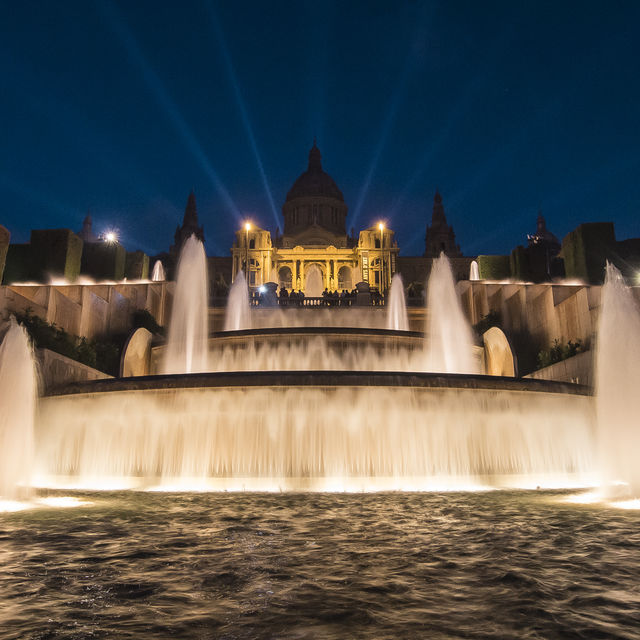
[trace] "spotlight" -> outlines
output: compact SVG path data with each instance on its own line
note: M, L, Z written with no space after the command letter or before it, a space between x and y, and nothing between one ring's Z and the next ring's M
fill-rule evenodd
M248 232L251 228L251 224L248 222L246 222L244 226L246 231Z
M118 241L118 236L116 232L114 231L108 231L103 234L103 238L104 242L111 244L119 242Z

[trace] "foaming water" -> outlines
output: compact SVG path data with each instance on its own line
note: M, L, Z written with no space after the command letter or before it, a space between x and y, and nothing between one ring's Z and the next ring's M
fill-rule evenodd
M473 338L471 328L468 321L465 317L459 301L451 268L448 258L443 252L433 263L428 283L426 332L427 341L427 370L435 372L458 373L478 373L479 369L473 357Z
M37 378L32 350L26 330L11 317L9 328L0 347L0 497L11 499L26 496L31 480L33 450L35 405L37 394Z
M251 328L251 321L248 286L243 272L239 272L230 290L226 307L224 330L227 331L248 329Z
M153 268L151 280L155 282L162 281L166 280L164 268L162 263L160 260L156 260Z
M187 239L182 248L178 265L175 291L166 347L163 371L167 373L189 373L206 371L208 366L207 350L208 328L208 290L206 257L202 242L193 235Z
M432 494L402 493L354 494L237 494L77 493L78 501L94 503L60 512L49 506L0 516L2 635L8 638L120 638L125 640L178 638L192 640L207 638L321 638L326 640L413 638L502 640L506 638L640 638L637 576L640 572L639 512L561 503L564 492L494 492Z
M376 345L369 343L354 345L338 339L320 335L315 335L303 339L292 337L282 344L273 343L266 341L246 340L243 344L231 346L220 346L213 342L210 354L211 371L307 371L311 370L360 371L407 371L426 372L422 343L422 339L415 340L413 344L402 346L390 344Z
M596 357L596 400L598 419L598 445L604 482L608 485L617 482L625 482L633 498L640 495L640 313L630 290L625 284L622 275L613 265L608 264L602 298ZM610 490L620 494L620 487Z
M416 490L449 486L500 485L506 476L582 476L593 468L592 411L589 397L551 393L462 389L342 387L326 388L233 388L163 389L52 397L42 399L42 418L38 423L36 481L47 486L70 486L66 479L73 478L77 486L110 486L114 479L139 487L186 482L188 486L219 489Z
M387 312L387 329L407 331L409 327L403 282L400 274L395 274L392 280Z

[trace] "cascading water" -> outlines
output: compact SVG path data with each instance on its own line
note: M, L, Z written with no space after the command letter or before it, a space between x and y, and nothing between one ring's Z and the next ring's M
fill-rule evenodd
M375 309L277 309L268 318L288 316L287 324L307 321L310 313L324 330L256 331L249 336L220 335L211 339L211 374L97 383L42 400L35 478L40 486L201 488L205 489L392 490L479 486L567 486L567 481L586 486L593 468L593 416L591 398L579 390L543 381L527 382L425 374L425 370L472 372L476 369L470 330L460 308L447 259L441 256L435 263L429 286L430 368L424 354L421 337L405 332L391 332L382 328L364 330L367 316L376 316L381 325L387 318Z
M452 272L448 258L444 253L434 260L428 283L426 332L427 370L435 372L456 373L479 373L477 362L473 356L473 341L472 330L462 310L458 297Z
M406 331L409 329L404 289L402 278L400 274L395 274L392 280L387 311L387 329Z
M225 317L224 331L230 331L247 329L251 329L251 315L249 301L249 293L247 283L243 272L239 272L236 277L233 283L229 293Z
M607 264L605 282L602 292L596 359L596 401L598 425L598 449L604 486L611 492L613 483L625 482L630 492L635 498L640 496L640 311L630 289L625 284L621 273L611 264Z
M469 280L474 281L480 280L479 269L478 263L475 260L471 262L470 269Z
M0 497L12 499L26 497L31 480L33 451L35 406L37 394L37 379L32 349L25 329L12 318L9 329L0 347Z
M578 483L592 469L591 404L588 395L465 388L420 388L358 385L278 386L277 375L257 387L172 389L133 390L45 398L43 406L36 480L45 486L140 487L157 485L224 489L271 490L280 488L333 490L420 489L476 484L500 486L563 485L569 478Z
M157 282L163 281L166 279L165 274L164 268L160 260L156 260L153 268L151 280Z
M178 264L176 284L165 355L163 373L190 373L206 371L208 364L208 291L206 256L202 242L192 235L184 243Z

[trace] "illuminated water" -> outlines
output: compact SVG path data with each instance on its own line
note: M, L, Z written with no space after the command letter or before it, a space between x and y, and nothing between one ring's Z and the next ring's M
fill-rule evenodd
M160 260L156 260L153 267L152 275L151 280L154 281L162 281L166 280L164 268Z
M224 330L228 331L248 329L251 328L251 321L248 286L243 272L239 272L236 277L230 289L225 314L225 319Z
M640 496L640 310L621 274L613 265L608 264L605 284L602 290L602 302L597 344L596 377L596 387L599 434L598 441L603 480L607 484L623 482L628 485L627 489L634 498Z
M206 257L202 242L193 235L187 239L182 248L178 265L175 291L167 341L163 372L168 373L188 373L206 371L208 366L207 351L208 323L208 291Z
M249 387L256 374L244 374L247 381L217 380L215 388L198 381L196 388L160 388L190 382L179 379L150 388L43 398L37 430L36 484L51 487L171 487L236 490L377 490L432 489L471 486L590 486L594 464L593 411L591 397L571 394L464 388L422 388L389 386L395 381L372 387L376 380L332 378L320 382L319 373L311 374L311 386L291 386L303 382L295 372L278 387L280 374Z
M304 288L305 297L320 297L324 289L324 282L321 270L316 264L312 264L306 269Z
M31 346L25 329L11 317L9 328L0 347L0 498L11 499L27 495L31 481L33 450L35 408L37 392L37 379Z
M547 639L640 638L640 512L563 503L564 492L505 492L421 494L204 494L94 493L72 494L79 500L93 504L72 509L43 508L0 516L0 548L3 570L0 574L0 623L2 640L106 638L133 639L346 639L542 638Z
M453 275L448 258L443 252L433 263L428 283L427 302L427 319L425 333L427 337L427 370L436 372L459 373L478 373L479 369L473 357L473 335L468 321L464 315L456 289Z
M387 307L387 329L407 331L409 327L403 283L402 278L400 274L395 274L392 279L391 287Z

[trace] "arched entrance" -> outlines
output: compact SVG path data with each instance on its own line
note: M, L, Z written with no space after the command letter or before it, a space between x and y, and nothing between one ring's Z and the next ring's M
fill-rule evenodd
M290 290L292 287L292 273L290 267L284 266L279 269L278 274L278 281L280 289L285 289Z
M350 291L353 287L352 271L350 267L346 266L342 266L338 271L338 287L339 291L346 290Z

